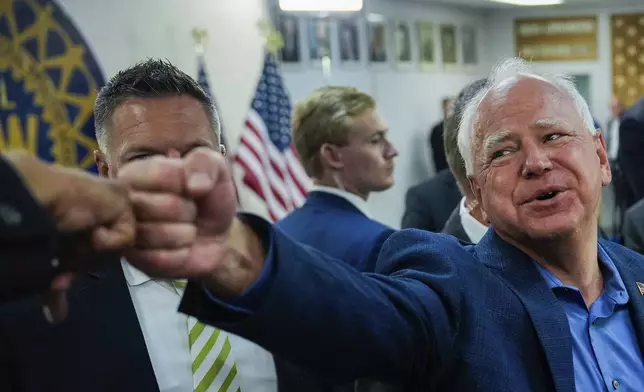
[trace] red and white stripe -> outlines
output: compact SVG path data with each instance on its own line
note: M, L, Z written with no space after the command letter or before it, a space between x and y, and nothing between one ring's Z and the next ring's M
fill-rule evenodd
M271 141L265 124L257 112L251 109L241 135L239 148L234 161L243 168L244 172L243 182L266 203L269 215L272 220L276 221L286 216L289 212L303 204L311 184L311 180L306 174L299 161L292 145L282 153Z

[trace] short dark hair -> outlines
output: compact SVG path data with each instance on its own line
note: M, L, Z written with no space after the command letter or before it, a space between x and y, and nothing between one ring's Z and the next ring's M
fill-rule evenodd
M487 79L481 79L467 85L459 94L455 102L452 116L445 120L443 136L445 154L448 165L455 177L460 188L463 193L467 192L469 188L469 183L464 162L458 147L458 133L463 111L466 105L479 91L485 87L487 83Z
M95 135L100 147L104 142L106 136L106 128L114 111L125 100L133 98L156 98L170 96L187 95L192 97L201 103L211 120L213 132L216 137L216 143L220 142L220 123L217 111L212 100L194 79L166 60L156 59L147 59L117 73L99 92L94 106L95 126Z

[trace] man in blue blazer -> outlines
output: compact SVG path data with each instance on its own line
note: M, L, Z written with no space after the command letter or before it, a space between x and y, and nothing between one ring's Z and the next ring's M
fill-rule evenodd
M221 155L198 148L179 162L167 159L137 161L123 168L119 175L136 190L163 194L177 202L186 202L184 213L168 222L163 210L146 197L136 200L139 222L146 230L137 237L137 247L128 252L128 260L149 273L170 278L185 277L191 279L179 310L254 341L302 366L339 381L367 377L405 386L405 391L644 391L644 257L621 246L598 239L597 218L601 187L610 183L611 174L603 137L594 127L590 111L570 80L561 77L535 74L521 59L507 59L496 68L485 87L465 107L458 140L471 186L492 228L477 245L463 245L451 236L413 230L394 233L383 246L375 274L363 273L294 241L258 217L235 214L234 189Z
M314 185L304 205L277 223L277 227L296 240L340 260L344 261L361 271L373 272L381 246L394 230L370 218L366 201L372 192L384 191L393 185L394 159L398 153L386 136L387 128L376 112L375 99L355 88L328 86L316 90L306 99L296 105L293 115L293 140L304 169L313 180Z

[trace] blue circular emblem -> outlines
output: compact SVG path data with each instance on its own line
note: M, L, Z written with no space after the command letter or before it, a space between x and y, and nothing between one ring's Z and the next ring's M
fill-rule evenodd
M11 149L23 149L48 161L96 172L92 153L97 147L94 134L93 106L97 91L105 82L89 48L70 20L52 0L1 0L0 5L0 151Z

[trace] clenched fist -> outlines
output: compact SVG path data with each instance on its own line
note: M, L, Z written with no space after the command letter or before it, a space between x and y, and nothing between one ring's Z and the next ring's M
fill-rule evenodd
M131 197L137 221L136 246L125 254L128 262L152 276L168 278L186 278L197 279L211 283L215 291L235 293L242 290L255 279L259 266L251 261L261 258L257 251L258 240L245 226L235 219L236 207L236 196L232 178L222 155L208 148L197 148L181 159L162 157L154 157L129 163L119 170L118 177L131 187Z

